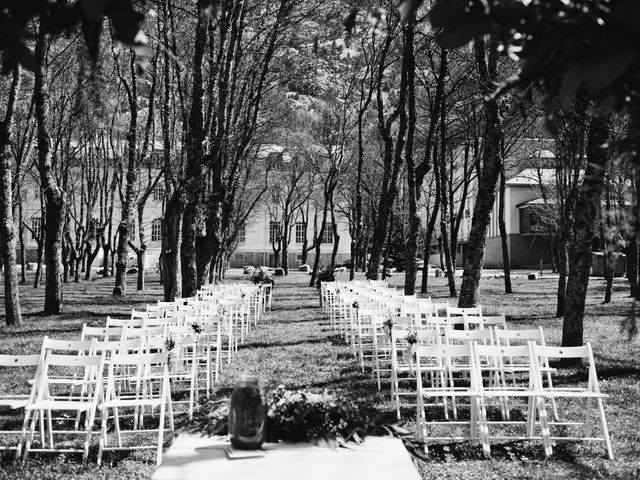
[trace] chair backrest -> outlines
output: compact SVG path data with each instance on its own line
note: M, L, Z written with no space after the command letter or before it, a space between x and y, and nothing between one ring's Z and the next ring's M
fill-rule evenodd
M543 328L544 327L540 326L536 329L506 330L495 328L494 331L494 337L498 345L520 345L525 344L530 341L534 342L542 346L546 346Z
M474 307L462 308L449 306L447 309L447 316L451 317L454 316L465 316L463 315L472 316L482 316L482 311L480 305Z
M504 314L496 316L482 316L482 322L485 328L488 327L495 327L503 330L507 330L506 318Z
M82 341L90 340L94 338L99 341L109 340L114 339L120 339L122 332L122 327L94 327L83 325L82 331L80 339Z
M496 387L496 377L499 381L498 385L504 388L509 384L513 387L524 384L530 388L537 385L536 376L537 374L534 365L532 346L531 341L524 345L511 346L499 345L483 345L473 341L474 364L478 386L483 386L483 378L491 382L492 386ZM512 374L527 372L529 374L519 377Z
M415 345L415 351L416 363L418 374L424 366L431 367L436 366L440 368L445 368L451 365L453 360L459 358L469 358L472 354L472 345L470 343L463 345L446 345L442 344L436 345Z
M433 310L433 315L438 316L447 316L447 311L449 307L449 302L448 300L444 302L432 302Z
M133 309L131 312L131 314L130 318L133 319L146 319L151 318L155 316L154 312L146 311L141 311Z
M105 399L112 400L116 398L131 397L141 400L147 400L159 398L168 398L168 352L159 352L157 353L119 354L113 355L109 363ZM144 379L151 375L156 377L161 374L160 388L143 388Z
M95 402L101 391L101 381L104 362L104 354L96 355L80 355L58 354L50 350L45 353L40 369L42 374L36 376L32 395L39 400L53 395L68 398L80 399ZM93 391L93 396L86 393Z
M135 319L119 319L113 318L108 316L106 322L106 327L124 327L141 328L143 325L143 319L139 318Z
M24 369L29 369L28 378L34 378L41 361L41 355L37 354L29 355L16 355L0 354L0 370L17 368ZM7 379L0 375L0 378L3 378L2 385L0 389L0 400L19 397L27 397L31 389L27 382L23 380L24 376L18 374L14 371L10 372L6 372Z
M122 340L133 338L144 338L152 336L161 336L165 335L165 326L154 326L156 327L128 328L123 329Z
M581 360L589 369L587 390L593 392L599 393L600 391L592 348L590 342L588 342L581 346L565 347L543 346L531 342L534 361L537 372L537 377L539 384L539 388L544 389L542 378L542 372L549 374L553 370L548 367L551 360Z
M96 340L95 339L83 340L67 340L50 338L45 336L42 342L42 352L46 353L53 352L60 352L71 353L82 355L89 355L93 353Z
M114 353L125 353L131 351L140 351L143 346L143 341L139 338L133 338L125 340L119 340L97 341L95 344L95 352L100 353L105 352L105 353L109 359Z
M447 326L444 331L444 340L446 344L453 345L463 344L473 342L485 345L493 345L493 332L489 329L465 330L457 330Z
M422 329L415 332L416 337L418 345L438 345L442 344L442 335L439 330L435 329Z

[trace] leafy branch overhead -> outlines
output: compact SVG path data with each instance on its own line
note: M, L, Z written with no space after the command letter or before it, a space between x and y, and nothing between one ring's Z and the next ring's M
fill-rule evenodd
M437 32L437 40L443 48L451 49L460 47L485 34L491 34L500 42L501 50L513 58L523 60L518 74L510 79L500 88L500 92L535 81L543 81L551 96L556 96L567 106L582 89L599 96L602 102L610 108L618 110L631 101L630 95L638 95L633 87L639 75L638 55L640 47L637 39L640 34L640 3L635 0L572 0L568 1L544 0L529 1L517 0L501 0L490 2L483 0L440 0L430 12L430 22Z
M79 28L85 40L90 58L96 59L99 52L100 37L103 30L104 20L108 19L113 29L114 37L129 47L142 58L149 54L148 40L142 30L144 14L135 8L132 0L80 0L76 2L70 2L55 0L32 0L26 1L0 0L0 52L2 56L2 69L5 74L17 62L33 72L36 68L36 62L34 54L28 46L28 41L35 37L31 27L31 21L37 17L47 33L54 36L63 34L68 35Z

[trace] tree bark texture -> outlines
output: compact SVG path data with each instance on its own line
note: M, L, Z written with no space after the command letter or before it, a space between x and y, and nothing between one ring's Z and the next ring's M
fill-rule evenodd
M198 277L196 243L196 239L202 228L204 208L203 201L204 189L203 180L204 142L206 135L204 127L203 106L204 91L203 78L203 63L205 51L209 18L206 12L208 5L207 0L198 0L197 7L197 24L195 30L195 38L192 69L193 81L191 104L186 142L187 160L185 190L187 201L183 216L181 256L182 268L182 294L186 297L194 296L197 292L198 286Z
M486 237L495 198L497 181L500 173L502 159L500 153L500 148L502 137L502 126L497 101L493 99L487 99L484 106L484 136L481 174L478 179L477 195L464 263L464 269L458 307L471 307L476 305L478 301L478 292L484 260L484 250L486 243ZM490 42L487 59L485 40L476 40L474 46L475 57L481 84L481 90L485 96L493 91L497 75L496 69L497 55L497 47L495 42Z
M36 108L38 155L38 164L41 187L46 203L44 254L46 269L44 315L53 315L61 313L62 301L62 249L64 220L63 215L65 210L66 198L65 192L60 188L53 171L52 161L51 142L49 133L48 82L48 69L46 55L48 48L48 40L45 27L40 26L38 34L35 51L37 66L35 71L34 94ZM41 22L46 20L41 16Z
M499 216L498 220L500 232L501 240L503 263L503 267L505 287L505 294L512 294L510 259L505 221L505 199L506 181L504 169L503 165L500 170L499 211Z
M11 137L13 125L16 100L20 88L21 78L21 70L17 63L14 68L5 117L0 124L0 254L4 271L4 287L5 319L6 325L22 325L22 319L19 298L16 251L16 234L13 213L13 174L11 144Z
M601 196L604 186L605 173L608 160L608 150L606 143L609 137L609 126L610 116L593 116L589 126L587 145L587 158L588 162L578 200L575 207L574 230L569 250L569 272L566 292L566 310L563 323L562 346L578 346L583 345L583 326L585 303L591 265L591 246L594 235L594 223L600 209Z

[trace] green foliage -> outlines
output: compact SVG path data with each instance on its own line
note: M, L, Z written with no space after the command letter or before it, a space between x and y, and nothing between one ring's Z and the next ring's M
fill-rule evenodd
M274 282L267 268L267 267L262 266L255 270L251 277L254 284L273 284Z
M333 266L329 266L324 268L319 271L316 284L319 289L321 282L335 282L335 270Z
M552 97L556 97L567 106L581 90L598 97L602 103L618 111L637 97L637 81L639 70L637 38L640 34L640 3L634 0L605 1L580 0L564 1L546 0L526 2L514 0L502 0L489 3L482 0L440 0L430 12L431 25L439 32L437 38L442 48L458 48L485 34L492 34L501 44L501 49L514 58L523 60L519 74L511 79L502 89L528 84L533 81L542 81Z
M89 53L92 59L97 59L104 19L108 19L116 39L131 47L138 55L145 56L149 54L149 47L145 36L141 31L144 15L135 8L133 0L82 0L74 2L42 0L31 0L20 2L0 1L0 52L2 56L2 70L7 73L17 61L31 71L37 69L35 57L27 45L27 40L32 36L30 23L37 17L40 22L40 28L45 28L47 33L51 35L69 34L79 28L83 35Z
M267 418L267 437L268 441L308 442L316 439L332 439L341 438L346 441L366 435L370 422L366 415L362 414L359 405L351 399L331 395L326 392L319 394L304 390L294 391L286 390L281 385L273 394Z

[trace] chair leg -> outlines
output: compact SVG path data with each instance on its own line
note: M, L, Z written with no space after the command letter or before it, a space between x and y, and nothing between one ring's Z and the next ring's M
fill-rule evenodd
M604 407L602 399L597 399L597 402L600 415L603 434L609 459L613 461L614 457L608 427L605 415Z
M101 429L99 443L99 448L97 461L97 465L100 466L102 462L103 451L107 446L107 426L108 412L108 408L103 408L101 415Z
M48 439L50 448L53 449L55 448L54 443L53 432L52 415L52 411L47 409L46 413L47 419Z
M160 414L158 432L158 443L157 452L156 465L160 465L162 457L163 442L164 436L165 419L166 407L167 402L163 402L160 407Z
M23 463L26 463L34 436L35 434L35 430L38 419L41 415L41 410L35 410L32 414L31 424L29 429L29 433L27 439L23 459ZM41 430L41 440L44 448L44 441L43 430Z
M537 403L541 432L545 454L547 458L551 457L553 451L550 438L551 434L550 427L548 423L548 417L545 402L543 398L537 398L536 401Z

